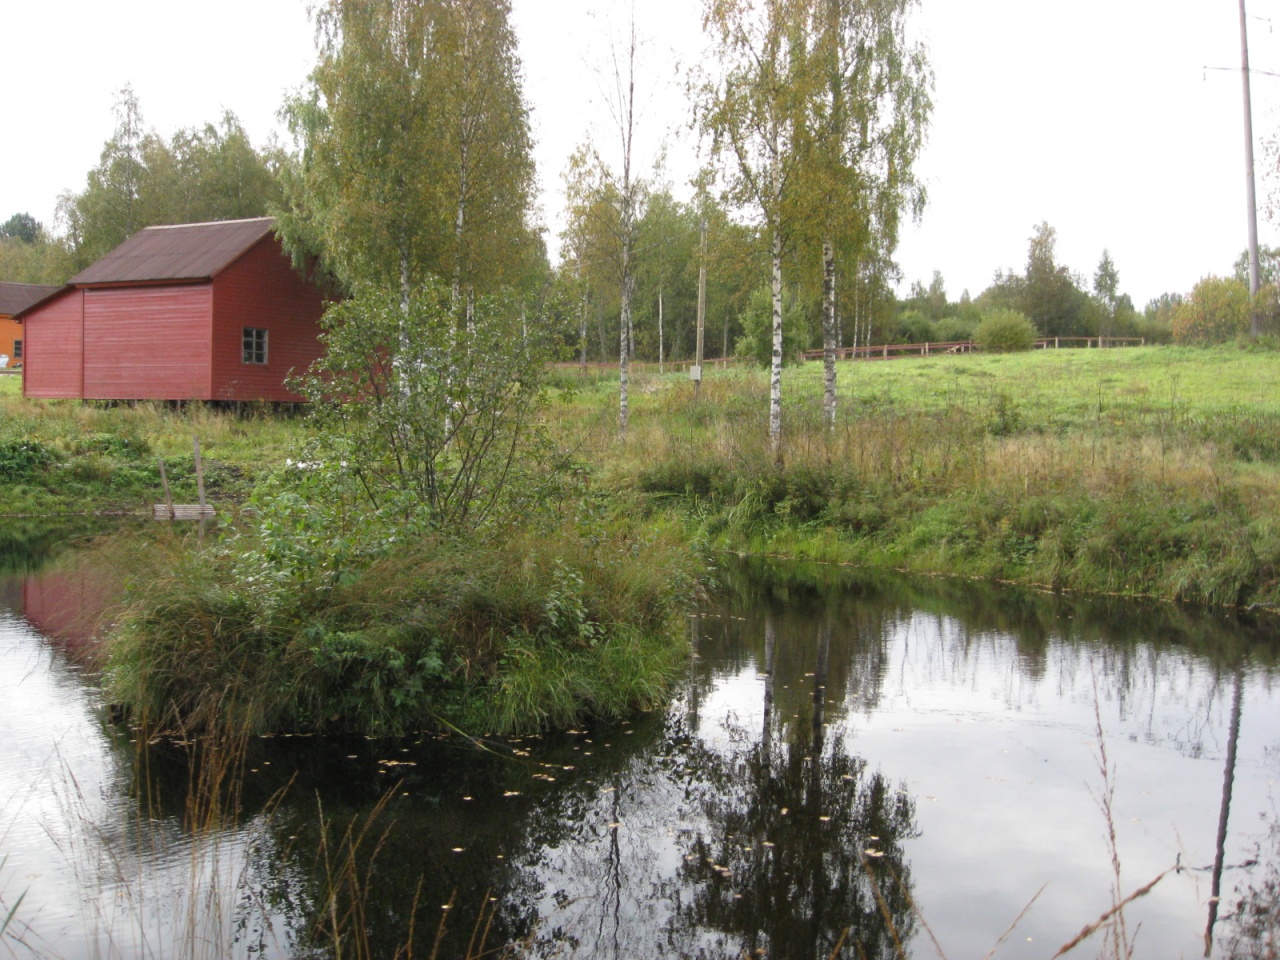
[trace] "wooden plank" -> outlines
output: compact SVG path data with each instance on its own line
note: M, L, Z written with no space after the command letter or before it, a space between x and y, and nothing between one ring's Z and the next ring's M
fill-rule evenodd
M173 500L168 482L163 458L157 457L166 503L168 519L175 519Z
M196 520L216 516L215 508L211 505L182 505L154 504L153 509L153 519L160 520ZM170 513L172 509L172 518Z

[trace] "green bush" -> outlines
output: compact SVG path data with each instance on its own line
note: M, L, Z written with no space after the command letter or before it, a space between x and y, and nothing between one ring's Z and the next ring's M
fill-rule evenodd
M939 342L946 342L967 341L973 339L974 334L977 324L971 320L957 316L948 316L938 321L935 326L935 334Z
M982 349L992 352L1014 352L1031 350L1038 336L1035 326L1022 314L1010 309L996 309L986 313L974 332L974 340Z
M1249 288L1238 279L1209 276L1198 282L1186 300L1175 309L1172 318L1172 334L1175 343L1204 345L1228 342L1249 332L1250 325Z
M11 440L0 440L0 482L13 483L28 480L42 473L58 461L53 451L38 441L19 439Z
M941 340L938 335L934 324L931 320L916 310L907 310L900 315L898 324L904 342L911 343L921 343Z
M771 287L763 286L753 292L747 308L739 317L744 332L736 339L735 350L739 357L747 358L766 369L771 366L773 343L773 314ZM802 300L792 290L783 290L783 365L791 365L801 362L801 354L809 346L814 312L813 305Z
M660 704L686 655L679 617L697 590L690 554L678 545L629 531L618 537L599 527L457 541L425 536L383 543L381 551L325 524L298 498L276 497L256 529L196 551L140 561L151 573L140 578L106 645L110 695L151 727L252 732L283 730L387 735L451 726L476 733L524 731L572 724L587 715L615 718Z

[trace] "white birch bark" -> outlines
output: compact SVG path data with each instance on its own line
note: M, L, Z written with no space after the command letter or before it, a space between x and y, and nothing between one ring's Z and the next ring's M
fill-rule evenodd
M823 400L824 422L829 432L835 428L837 400L836 353L837 330L836 325L835 275L835 253L833 241L829 240L823 242L823 328L824 350L824 396Z

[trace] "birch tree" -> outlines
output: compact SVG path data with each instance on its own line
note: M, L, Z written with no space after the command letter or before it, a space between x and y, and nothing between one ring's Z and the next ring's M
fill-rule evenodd
M806 68L801 0L704 0L704 29L709 35L719 75L705 80L697 92L699 125L711 143L712 155L727 176L729 202L754 209L763 222L770 246L773 342L770 375L769 442L776 461L782 463L781 379L783 356L783 259L792 234L794 193L801 158L796 148L801 129L804 94L809 84L801 72Z
M317 255L346 287L370 283L398 288L406 304L412 291L433 275L451 283L456 295L467 285L489 290L510 283L537 245L530 242L529 211L533 177L527 107L523 100L507 0L327 0L316 13L320 54L307 91L288 102L285 113L300 150L297 161L286 177L286 205L280 231L295 258Z
M897 245L899 223L904 210L917 217L924 206L925 191L914 175L914 165L922 146L931 109L932 76L924 47L907 36L907 19L919 0L804 0L809 68L803 75L810 80L802 138L806 163L803 186L806 212L800 221L817 229L822 261L824 372L824 420L833 429L836 415L837 257L842 253L855 264L888 259Z
M286 179L286 208L280 220L282 238L297 261L314 254L349 289L363 282L398 289L406 309L412 291L440 261L445 233L438 186L440 174L431 99L433 8L415 0L330 0L316 11L319 57L308 89L286 105L285 114L300 149L299 163Z
M637 41L633 11L629 24L626 46L620 53L616 44L613 48L613 86L610 107L619 137L620 155L620 177L618 187L620 250L620 355L619 432L625 438L629 423L629 368L634 340L632 311L635 288L635 266L633 258L639 202L640 185L632 170L637 117L636 95Z
M452 246L448 254L449 277L455 296L495 290L517 280L526 255L520 240L529 233L528 217L535 179L528 111L521 89L515 35L510 26L510 0L452 0L442 5L436 34L437 68L434 98L441 115L441 137L436 148L441 151L452 213Z

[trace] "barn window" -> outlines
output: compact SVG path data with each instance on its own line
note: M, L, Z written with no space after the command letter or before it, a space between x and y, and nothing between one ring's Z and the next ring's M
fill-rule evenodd
M23 340L13 340L13 360L21 360L23 356Z
M268 355L268 330L259 328L243 328L242 347L242 362L246 364L266 364Z

